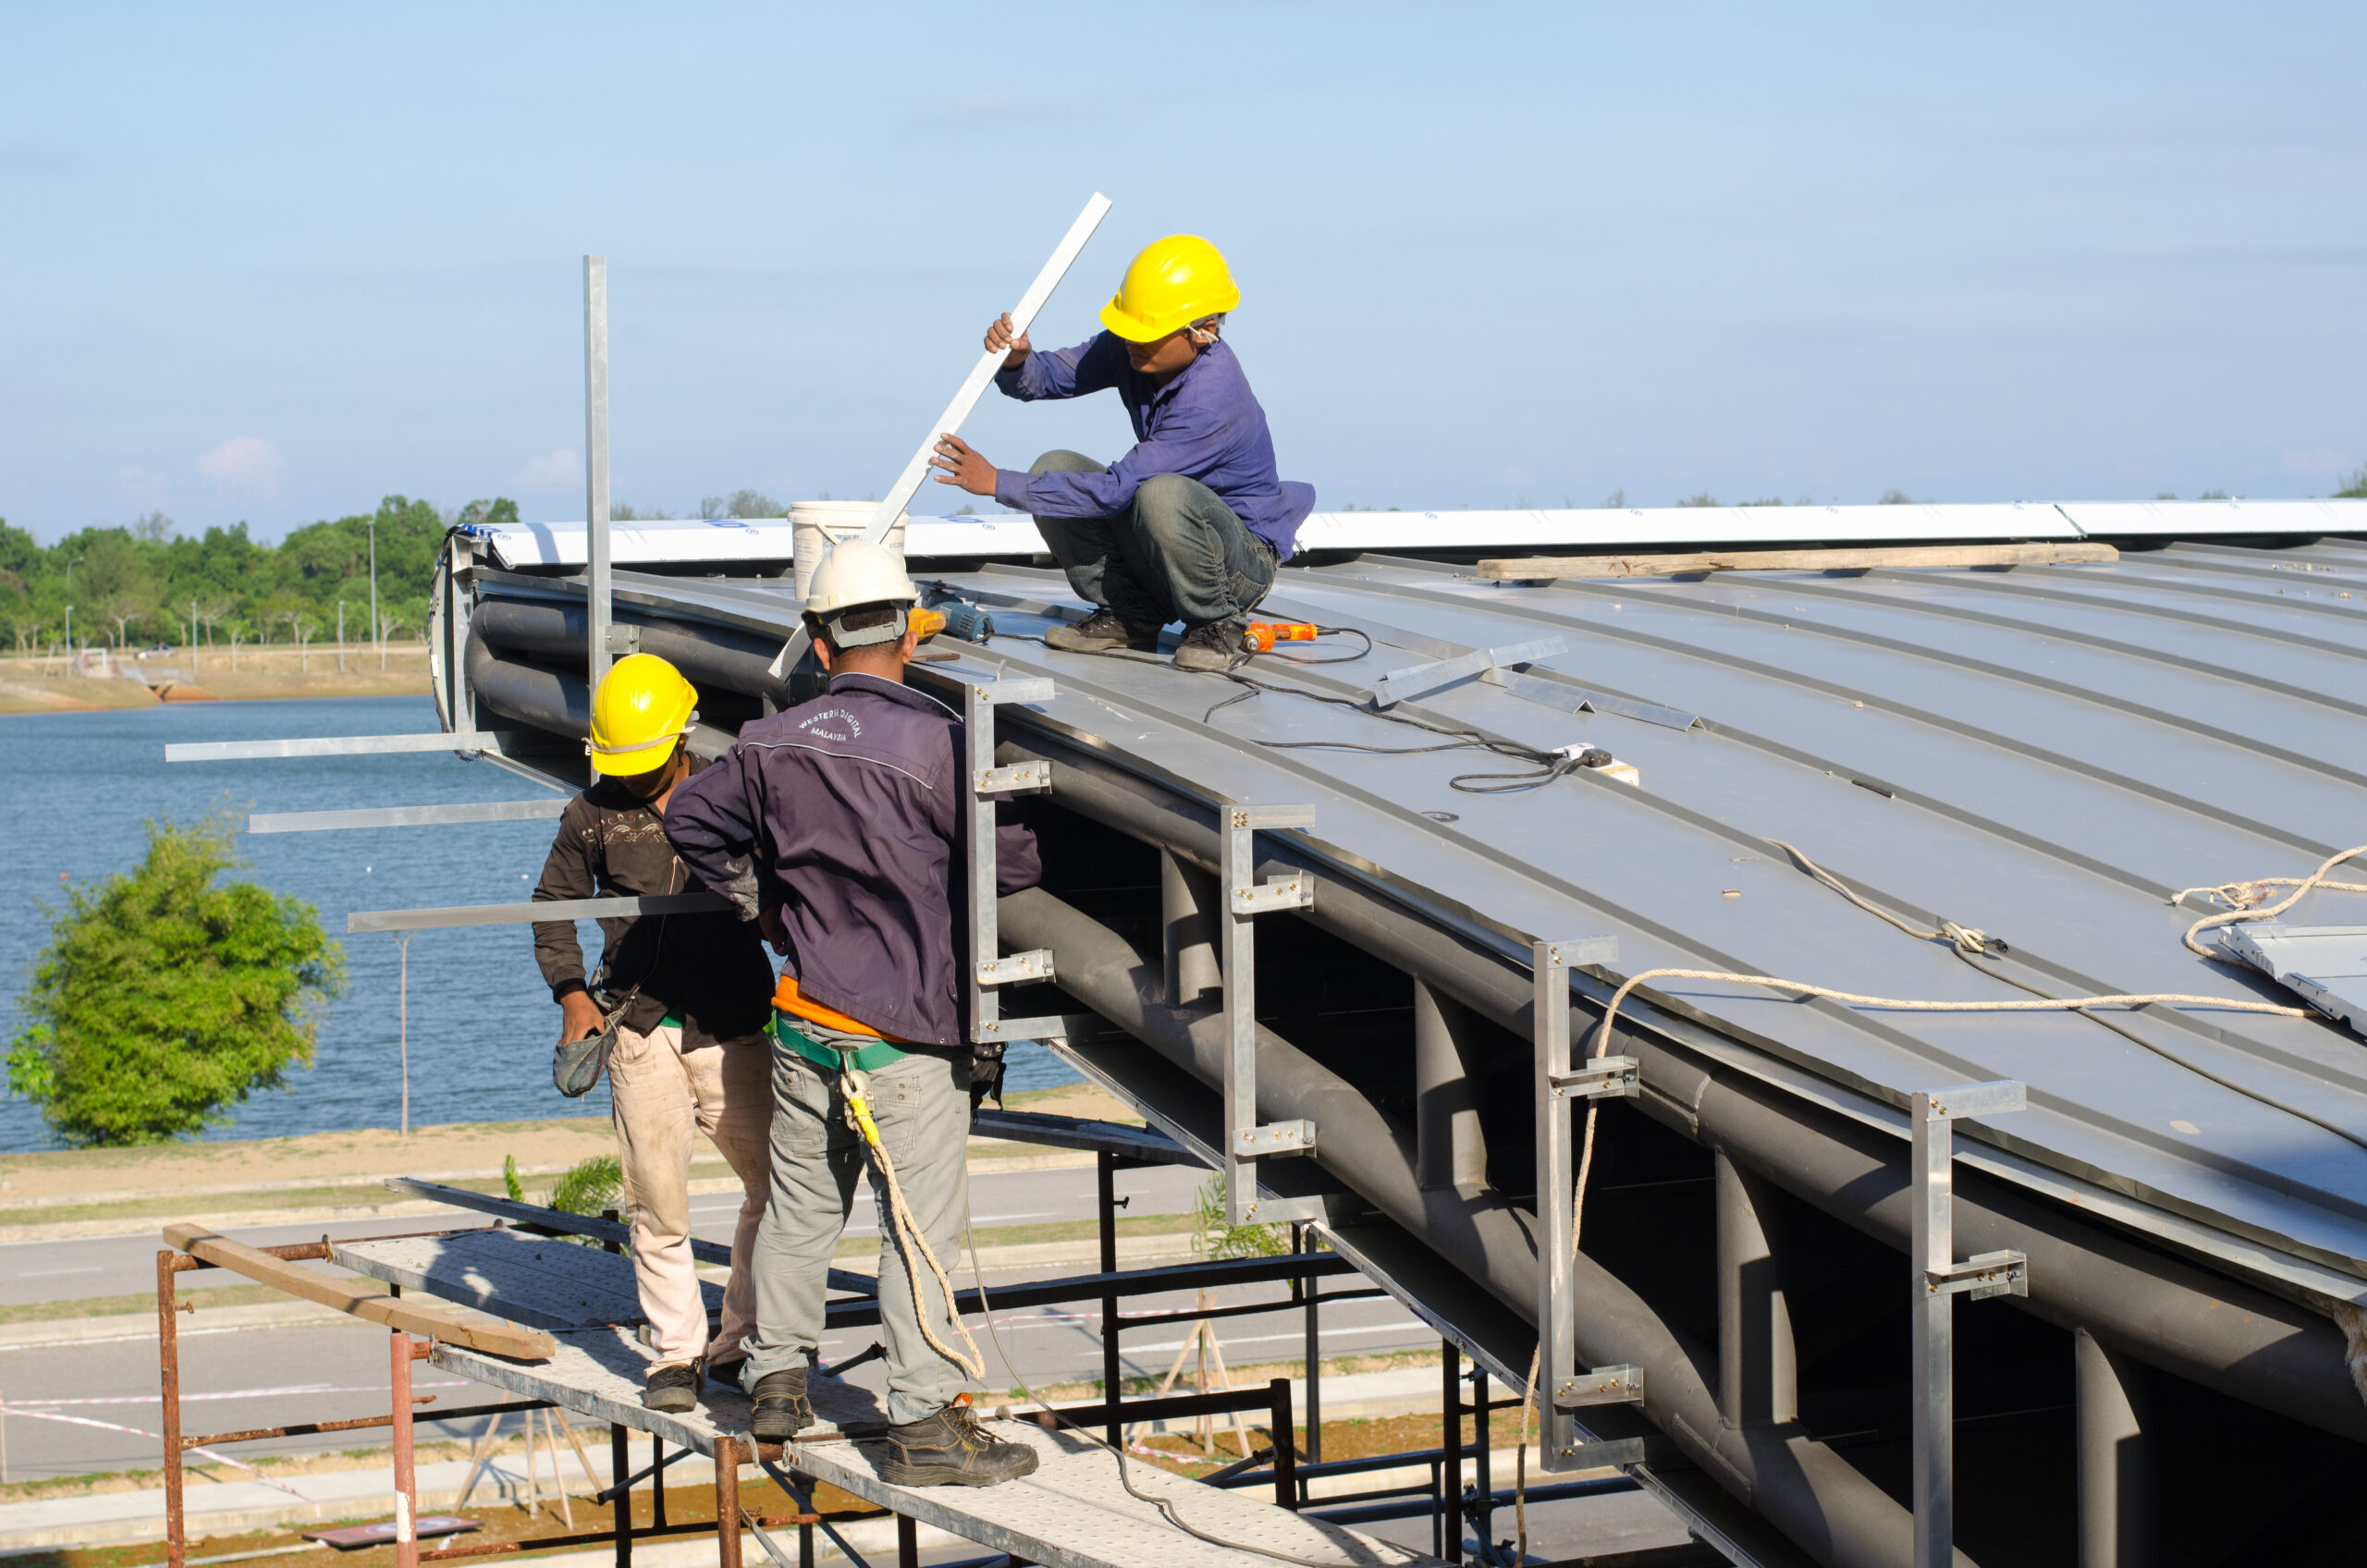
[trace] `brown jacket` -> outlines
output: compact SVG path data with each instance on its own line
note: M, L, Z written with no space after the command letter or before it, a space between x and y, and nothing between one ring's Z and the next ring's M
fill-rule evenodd
M686 1050L717 1041L735 1043L760 1040L770 1018L774 971L754 926L728 913L602 919L602 973L597 991L612 1003L638 984L643 987L626 1011L625 1027L645 1034L669 1014L682 1018ZM700 886L676 857L656 812L619 785L604 779L569 802L533 897L537 901L695 891ZM546 922L533 925L535 957L556 1001L571 991L591 989L574 922ZM693 772L707 765L693 758Z

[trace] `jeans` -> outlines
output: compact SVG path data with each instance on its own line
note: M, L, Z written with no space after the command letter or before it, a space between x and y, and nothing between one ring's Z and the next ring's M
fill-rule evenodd
M686 1053L680 1026L661 1026L645 1035L620 1029L607 1067L638 1292L659 1366L684 1366L707 1354L729 1360L752 1327L753 1294L749 1280L749 1252L767 1200L766 1126L770 1112L766 1050L754 1044L711 1044ZM690 1241L689 1175L697 1132L705 1133L724 1156L742 1187L719 1330L711 1341Z
M1127 509L1112 517L1088 519L1035 517L1036 526L1079 597L1114 612L1133 628L1159 627L1180 620L1187 627L1244 619L1269 587L1278 565L1272 547L1245 529L1233 510L1208 487L1181 474L1159 474L1144 481ZM1029 472L1098 472L1105 466L1072 450L1052 450L1038 458Z
M756 1327L741 1376L745 1390L769 1373L808 1366L824 1327L826 1277L868 1159L861 1136L847 1124L837 1075L778 1042L772 1051L771 1195L752 1248ZM969 1053L918 1050L867 1074L872 1109L907 1203L935 1255L950 1275L956 1266L967 1209L966 1161L973 1062ZM880 1239L877 1282L888 1354L889 1416L898 1425L924 1419L951 1401L963 1388L963 1373L930 1349L918 1325L910 1280L876 1170L870 1176ZM924 1267L919 1282L939 1341L959 1347L946 1302Z

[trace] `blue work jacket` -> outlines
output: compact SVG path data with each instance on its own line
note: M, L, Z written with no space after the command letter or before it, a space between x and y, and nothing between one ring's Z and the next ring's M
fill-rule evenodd
M1133 370L1123 340L1106 331L1072 349L1035 351L1018 368L999 371L995 382L1005 395L1023 400L1071 398L1115 386L1123 399L1138 443L1117 462L1098 472L1049 472L1036 475L999 469L994 497L1003 506L1043 517L1105 518L1124 511L1143 481L1167 472L1203 483L1230 507L1246 529L1271 545L1279 561L1290 558L1298 529L1314 507L1315 491L1306 484L1280 481L1269 424L1232 348L1220 341L1203 350L1189 366L1161 386Z

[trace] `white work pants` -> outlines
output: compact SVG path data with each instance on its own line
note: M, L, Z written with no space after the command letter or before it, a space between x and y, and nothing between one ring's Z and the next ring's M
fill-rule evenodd
M769 1053L765 1044L711 1045L686 1053L680 1026L662 1026L644 1035L621 1028L607 1065L639 1296L660 1366L685 1365L711 1351L705 1312L690 1243L689 1175L696 1131L705 1133L742 1185L720 1325L711 1346L716 1358L731 1360L753 1328L753 1290L746 1260L768 1195Z

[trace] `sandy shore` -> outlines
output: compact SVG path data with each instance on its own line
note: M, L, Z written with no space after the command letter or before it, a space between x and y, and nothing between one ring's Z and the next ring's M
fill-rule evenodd
M149 707L162 701L261 700L425 693L430 689L426 651L416 643L387 649L383 672L377 654L359 643L345 649L342 672L335 645L313 647L302 653L288 648L242 649L233 657L226 649L156 655L145 663L153 680L165 668L178 672L181 679L166 680L154 691L141 680L89 678L64 674L65 659L0 658L0 715Z

